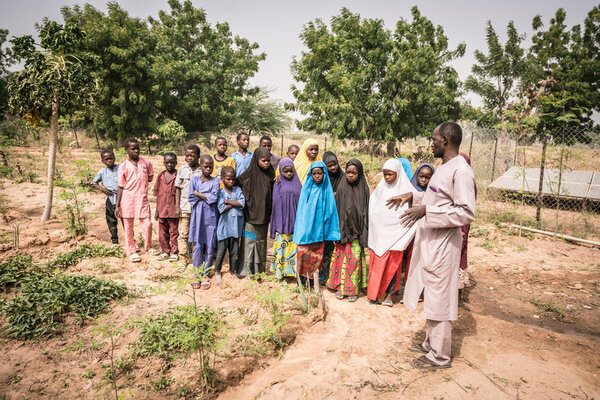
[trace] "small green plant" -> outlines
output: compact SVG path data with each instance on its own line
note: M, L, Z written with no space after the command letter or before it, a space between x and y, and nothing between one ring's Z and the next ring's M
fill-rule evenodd
M218 312L207 307L202 308L195 305L171 307L166 313L146 318L139 322L141 329L140 337L133 345L134 355L147 355L152 354L159 355L168 359L175 357L187 358L195 354L198 359L200 366L201 385L204 390L209 390L212 379L211 354L213 365L223 325L223 320Z
M122 248L117 246L107 246L99 244L83 244L77 248L66 253L59 255L53 260L47 263L47 267L54 269L58 268L61 269L65 269L76 264L80 260L86 258L115 257L124 258L125 254Z
M169 387L171 382L163 375L159 375L161 376L155 381L150 379L150 383L154 391L160 391L165 389Z
M537 307L541 314L554 314L557 318L562 319L565 317L565 313L564 309L555 303L551 300L545 300L537 298L532 298L529 302Z
M10 380L11 384L15 384L21 381L22 379L21 375L20 377L16 372L12 374Z
M122 399L119 395L117 382L119 373L124 370L118 368L114 353L117 342L122 333L125 328L124 326L118 326L110 314L107 315L100 321L98 326L93 330L94 334L99 335L104 338L110 338L110 346L108 353L110 360L110 365L107 369L103 379L108 380L110 383L114 392L115 400Z
M59 274L28 281L21 286L21 292L14 296L3 309L5 318L4 330L9 337L24 339L29 339L58 332L61 324L67 315L73 315L81 322L93 318L109 308L109 301L121 298L127 295L128 291L124 285L88 275L70 276Z
M83 375L82 373L82 377L87 379L91 379L96 376L95 372L90 369L88 369Z
M63 188L58 195L58 199L62 201L63 205L62 213L65 217L67 224L67 229L75 236L87 234L87 222L91 215L85 208L91 203L82 197L91 191L91 181L93 177L89 164L86 160L79 160L75 162L77 170L73 177L54 180L54 186Z
M0 261L0 287L4 292L9 288L24 284L28 281L34 279L38 279L43 275L47 274L47 271L42 267L33 263L32 257L29 255L15 255L4 261L5 260Z
M520 244L519 244L516 249L517 252L521 253L526 251L527 250L527 246Z

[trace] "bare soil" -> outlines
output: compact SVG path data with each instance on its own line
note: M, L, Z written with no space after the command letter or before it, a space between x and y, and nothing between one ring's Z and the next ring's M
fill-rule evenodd
M414 398L461 399L465 398L578 399L600 398L600 250L540 236L520 236L505 226L476 220L471 229L469 270L473 282L463 295L458 321L453 324L453 368L433 372L414 370L408 362L417 355L406 350L408 345L424 338L424 322L420 308L413 315L401 303L398 295L392 308L367 304L364 296L355 303L336 300L333 293L324 292L325 313L318 309L307 315L292 310L284 352L246 353L231 343L217 358L218 377L212 392L206 397L228 399L383 399ZM97 336L95 329L104 322L102 318L82 326L70 323L61 335L34 341L0 339L0 398L115 398L104 376L109 359L109 339ZM13 249L11 239L0 245L0 258L5 259L17 252L31 254L40 263L84 243L108 243L109 237L104 220L104 196L91 193L89 210L96 214L85 237L70 238L55 211L50 222L39 223L46 188L40 183L15 184L3 179L2 232L10 232L12 224L20 227L20 250ZM144 291L144 296L131 301L114 303L110 317L118 324L161 312L175 305L190 304L190 288L177 289L177 281L189 276L189 271L180 274L174 266L143 254L140 265L116 258L84 260L65 271L71 274L87 273L112 279ZM128 398L199 398L196 364L192 359L169 362L156 356L138 360L119 378L120 392ZM253 297L246 281L240 281L227 274L223 285L196 292L200 304L222 309L234 322L231 337L239 336L268 316L266 311ZM131 328L118 337L114 356L126 358L140 330ZM94 153L74 151L71 157L89 159L95 170L101 166ZM159 391L151 385L164 375L170 384ZM161 170L159 157L151 157L157 171ZM94 339L100 343L92 350Z

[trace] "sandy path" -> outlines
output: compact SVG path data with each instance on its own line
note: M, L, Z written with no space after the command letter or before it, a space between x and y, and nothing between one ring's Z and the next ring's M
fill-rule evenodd
M553 333L543 329L499 320L493 317L475 314L465 309L461 310L460 321L455 324L453 350L455 358L453 368L434 372L423 372L413 369L408 363L415 355L405 350L407 345L423 335L424 322L420 313L410 314L405 307L397 304L392 309L366 304L364 297L354 304L337 301L331 292L325 296L329 306L329 313L326 321L316 325L303 334L286 352L280 360L273 361L267 368L253 372L239 386L231 388L218 398L225 400L244 399L355 399L439 398L450 399L473 398L576 398L597 397L600 393L598 372L599 346L596 340Z

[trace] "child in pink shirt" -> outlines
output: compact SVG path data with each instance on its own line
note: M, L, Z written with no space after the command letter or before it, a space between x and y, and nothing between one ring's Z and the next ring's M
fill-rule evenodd
M126 249L130 255L129 259L133 262L138 262L142 261L137 252L135 244L133 227L135 218L139 218L142 227L145 245L145 249L151 254L156 251L151 249L152 235L151 212L147 194L148 190L148 185L152 180L154 174L152 164L146 159L139 157L140 150L139 143L135 138L129 138L124 141L124 147L129 156L127 160L120 165L118 173L118 188L115 215L123 219Z

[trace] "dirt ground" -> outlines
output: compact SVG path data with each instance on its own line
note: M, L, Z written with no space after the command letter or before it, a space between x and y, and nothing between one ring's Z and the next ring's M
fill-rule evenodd
M355 303L336 300L332 292L324 293L326 314L293 315L288 326L295 331L283 353L268 352L263 356L253 357L225 350L218 363L220 374L219 390L210 395L222 399L393 399L402 398L461 399L465 398L560 399L600 399L600 250L540 236L520 236L506 227L476 220L472 227L469 267L472 283L465 293L458 320L453 325L453 368L434 372L422 372L412 368L408 362L416 355L407 351L407 345L424 339L422 307L410 314L396 295L393 308L367 304L364 295ZM108 359L106 338L98 338L102 348L95 351L76 345L91 340L96 322L81 326L71 325L62 335L28 342L0 338L0 398L111 398L110 387L101 379ZM20 225L20 251L43 261L83 243L107 243L109 238L103 216L104 197L96 193L87 196L91 203L88 209L98 215L90 223L90 234L73 240L66 235L63 223L56 215L46 223L39 223L45 192L42 183L18 183L2 180L2 230L7 233L13 225ZM170 263L160 263L148 255L142 255L143 263L133 264L124 259L84 260L65 271L72 274L88 273L112 279L145 291L145 295L132 301L115 303L111 315L118 323L163 311L174 305L190 303L190 289L174 290L173 281L182 276ZM169 363L157 358L138 359L130 372L120 382L125 398L179 398L186 394L177 388L189 385L188 397L195 397L194 382L198 380L192 361ZM199 303L222 309L229 313L263 313L249 293L247 283L225 274L225 285L198 292ZM132 329L120 336L115 351L117 356L125 355L137 333ZM169 387L156 391L150 384L163 374L172 382ZM0 260L17 252L8 240L0 245ZM94 378L82 377L89 370L94 371ZM100 167L99 161L90 159L95 170ZM160 170L158 158L152 158L156 170Z

